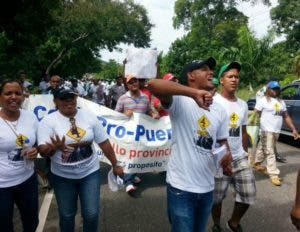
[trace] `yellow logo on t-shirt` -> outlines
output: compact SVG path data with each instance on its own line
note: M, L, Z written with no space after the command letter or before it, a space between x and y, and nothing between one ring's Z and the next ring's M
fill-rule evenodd
M200 117L197 122L198 122L198 124L200 128L201 129L197 131L198 134L204 136L206 136L208 134L206 130L210 125L210 123L206 116L204 115Z
M274 107L276 113L280 111L280 106L277 102L276 104L275 102Z
M78 127L77 126L77 130L74 131L70 130L68 131L66 135L75 140L78 142L79 142L86 133L86 131L85 130Z
M25 143L27 139L28 138L24 135L20 134L17 135L16 144L21 147L25 144Z
M230 116L229 118L230 120L230 125L229 123L230 128L236 128L237 127L237 123L239 119L239 117L237 113L233 112Z

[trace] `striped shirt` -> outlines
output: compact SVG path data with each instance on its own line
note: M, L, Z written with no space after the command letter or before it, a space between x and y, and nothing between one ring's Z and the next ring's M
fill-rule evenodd
M115 110L119 112L123 113L128 110L131 110L136 113L148 113L150 110L150 103L148 97L140 91L140 93L139 97L135 98L136 97L131 96L130 91L128 91L120 97L117 102L116 108Z

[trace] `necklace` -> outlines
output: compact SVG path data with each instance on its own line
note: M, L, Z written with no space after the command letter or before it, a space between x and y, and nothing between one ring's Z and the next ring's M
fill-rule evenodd
M3 119L4 121L9 127L15 131L17 130L17 128L19 120L12 122L5 119Z
M17 130L18 123L19 121L18 120L13 122L7 122L15 129L13 130Z
M10 117L1 110L1 114L0 116L4 121L12 130L12 127L15 131L17 128L20 116L20 111L15 115L13 115ZM11 118L13 120L15 119L15 121L7 120L9 118Z
M24 147L26 136L24 140L24 135L21 134L17 132L17 128L18 122L20 120L15 121L14 123L2 118L7 125L12 131L15 135L17 139L16 142L19 146L23 147L23 145Z

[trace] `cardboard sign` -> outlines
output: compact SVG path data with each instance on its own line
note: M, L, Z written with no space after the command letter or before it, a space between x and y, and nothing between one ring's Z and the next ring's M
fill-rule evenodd
M132 75L139 79L143 78L148 79L152 79L156 78L157 72L157 50L149 49L139 49L136 48L132 49L128 49L126 52L126 61L127 61L125 65L125 76L128 75Z

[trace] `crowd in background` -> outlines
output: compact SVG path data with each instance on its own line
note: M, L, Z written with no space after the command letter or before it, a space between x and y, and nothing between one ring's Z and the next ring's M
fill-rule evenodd
M120 75L116 76L114 80L110 80L100 79L95 77L91 75L87 75L81 78L77 78L73 77L64 79L58 75L44 75L38 85L39 86L35 86L28 79L25 71L19 71L19 80L23 85L24 91L24 95L28 96L31 94L53 94L53 90L62 88L74 90L79 96L92 101L100 105L105 106L114 110L116 109L117 102L120 97L128 91L128 85L124 76ZM161 105L159 99L153 95L152 95L150 91L145 88L146 79L138 79L139 85L138 89L147 96L152 112L151 116L157 119L163 116L168 115ZM171 73L166 73L162 78L163 80L178 82L178 78Z
M221 66L217 80L221 86L221 91L217 94L213 73L217 61L211 57L205 60L192 61L183 67L179 85L176 77L170 73L163 75L163 80L153 79L149 81L132 75L119 76L111 82L96 79L92 77L63 79L59 75L44 76L37 87L40 94L52 94L57 111L47 115L39 124L32 113L20 109L25 97L34 92L34 85L27 80L26 72L20 72L19 81L6 81L1 84L0 93L1 106L0 115L0 126L9 131L9 136L0 136L0 142L4 144L0 150L0 163L5 170L1 170L0 183L0 215L6 219L1 221L0 229L13 230L12 219L14 202L21 212L24 231L34 231L38 223L37 213L38 209L37 185L33 162L39 151L42 156L51 160L51 183L55 193L58 206L60 231L74 231L74 222L77 209L77 199L80 197L84 231L97 231L98 225L100 193L99 164L96 153L90 148L93 141L98 144L112 165L113 173L123 179L126 192L130 194L135 191L141 180L136 174L126 174L116 157L107 135L97 120L82 109L77 109L77 96L83 97L96 103L113 109L130 117L135 113L147 114L156 119L169 115L172 123L172 152L167 169L167 192L168 214L172 231L205 231L209 215L212 214L214 223L212 232L223 232L220 222L222 201L226 196L229 184L233 186L235 191L235 201L232 216L227 222L227 228L233 232L242 231L241 220L250 205L254 204L256 197L255 179L247 159L248 143L246 128L248 112L247 104L235 95L240 80L239 75L242 66L237 61ZM274 186L281 186L280 170L276 168L274 148L283 120L288 121L288 126L292 129L295 140L300 137L289 117L284 103L279 98L280 86L278 82L272 81L267 84L267 89L264 97L266 104L259 103L254 108L261 118L262 148L253 165L254 169L267 174ZM296 205L292 212L293 223L299 228L298 216L299 194L297 192ZM271 122L277 119L276 128L264 128L264 120L267 116ZM223 150L224 153L216 165L212 153ZM213 172L213 165L221 168L220 176ZM28 213L29 205L35 205L35 209ZM32 189L34 194L28 194ZM299 179L297 188L299 192ZM265 160L267 165L263 166Z

